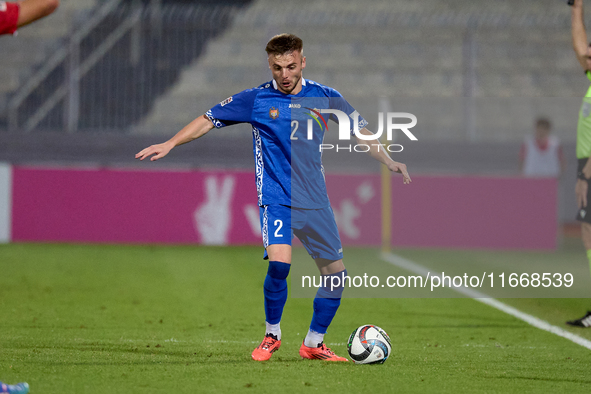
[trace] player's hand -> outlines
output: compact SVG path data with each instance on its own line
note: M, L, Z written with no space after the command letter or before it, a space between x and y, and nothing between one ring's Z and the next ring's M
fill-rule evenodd
M576 184L575 187L575 192L577 203L579 209L584 208L587 206L587 199L588 183L587 181L578 179Z
M403 176L403 182L404 184L408 184L412 181L409 175L407 170L407 166L405 164L393 161L389 163L388 167L390 171L402 174Z
M153 145L144 149L135 155L136 159L144 160L144 159L153 155L155 155L149 160L153 161L157 160L167 155L173 147L170 143L166 142L161 144Z

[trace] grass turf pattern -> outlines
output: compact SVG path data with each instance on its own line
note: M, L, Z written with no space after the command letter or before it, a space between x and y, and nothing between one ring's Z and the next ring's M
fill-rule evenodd
M249 355L264 335L264 313L262 303L262 286L267 267L258 247L133 246L12 244L0 246L0 380L7 382L28 381L33 393L152 393L241 392L276 393L280 386L286 392L422 392L524 393L531 392L590 392L591 351L474 301L460 298L344 299L324 341L338 354L346 356L346 340L353 329L362 324L377 324L386 330L392 339L393 354L384 365L361 366L350 363L337 364L300 359L298 351L312 316L312 299L289 298L282 321L283 347L266 363L253 362ZM575 248L553 253L404 250L398 253L419 263L440 259L553 259L558 264L565 259L581 259L583 264L585 257L579 249ZM512 299L505 302L563 327L564 320L582 316L591 303L589 299ZM369 255L366 249L346 249L345 260ZM300 249L294 255L294 264L314 264ZM590 339L590 331L571 329ZM380 264L377 253L373 263Z

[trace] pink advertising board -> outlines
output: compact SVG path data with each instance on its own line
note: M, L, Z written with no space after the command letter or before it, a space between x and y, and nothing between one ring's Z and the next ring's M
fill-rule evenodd
M393 181L393 223L392 246L464 248L505 249L556 249L558 222L557 180L553 179L539 179L484 177L423 176L413 177L412 185L404 185Z
M254 177L252 173L235 172L157 171L41 169L14 167L12 241L41 241L123 243L182 243L237 244L260 243ZM248 221L254 217L254 223Z
M23 167L13 167L11 241L126 243L261 244L256 192L253 172L217 171L149 171L106 169L54 169ZM556 181L540 179L414 176L412 185L402 185L401 178L395 176L392 183L393 201L393 246L523 249L553 249L556 245L557 218ZM327 179L328 191L344 245L379 245L381 238L381 191L379 175L329 175Z

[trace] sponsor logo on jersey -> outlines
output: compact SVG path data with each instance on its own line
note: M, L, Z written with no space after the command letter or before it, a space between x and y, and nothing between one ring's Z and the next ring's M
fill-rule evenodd
M301 108L301 104L289 104L289 108Z
M233 101L233 97L231 96L221 102L220 103L220 104L222 107L226 105L227 104L231 103Z
M269 111L269 115L272 120L277 119L279 115L279 111L275 107L271 107Z
M2 1L0 1L0 12L5 12L7 11L7 7L6 2Z

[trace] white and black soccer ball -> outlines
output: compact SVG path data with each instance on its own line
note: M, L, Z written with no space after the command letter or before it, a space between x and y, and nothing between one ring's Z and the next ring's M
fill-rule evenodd
M391 344L390 339L386 332L379 327L374 325L363 325L356 329L350 336L348 343L348 352L352 360L357 364L380 364L385 362L391 354Z

